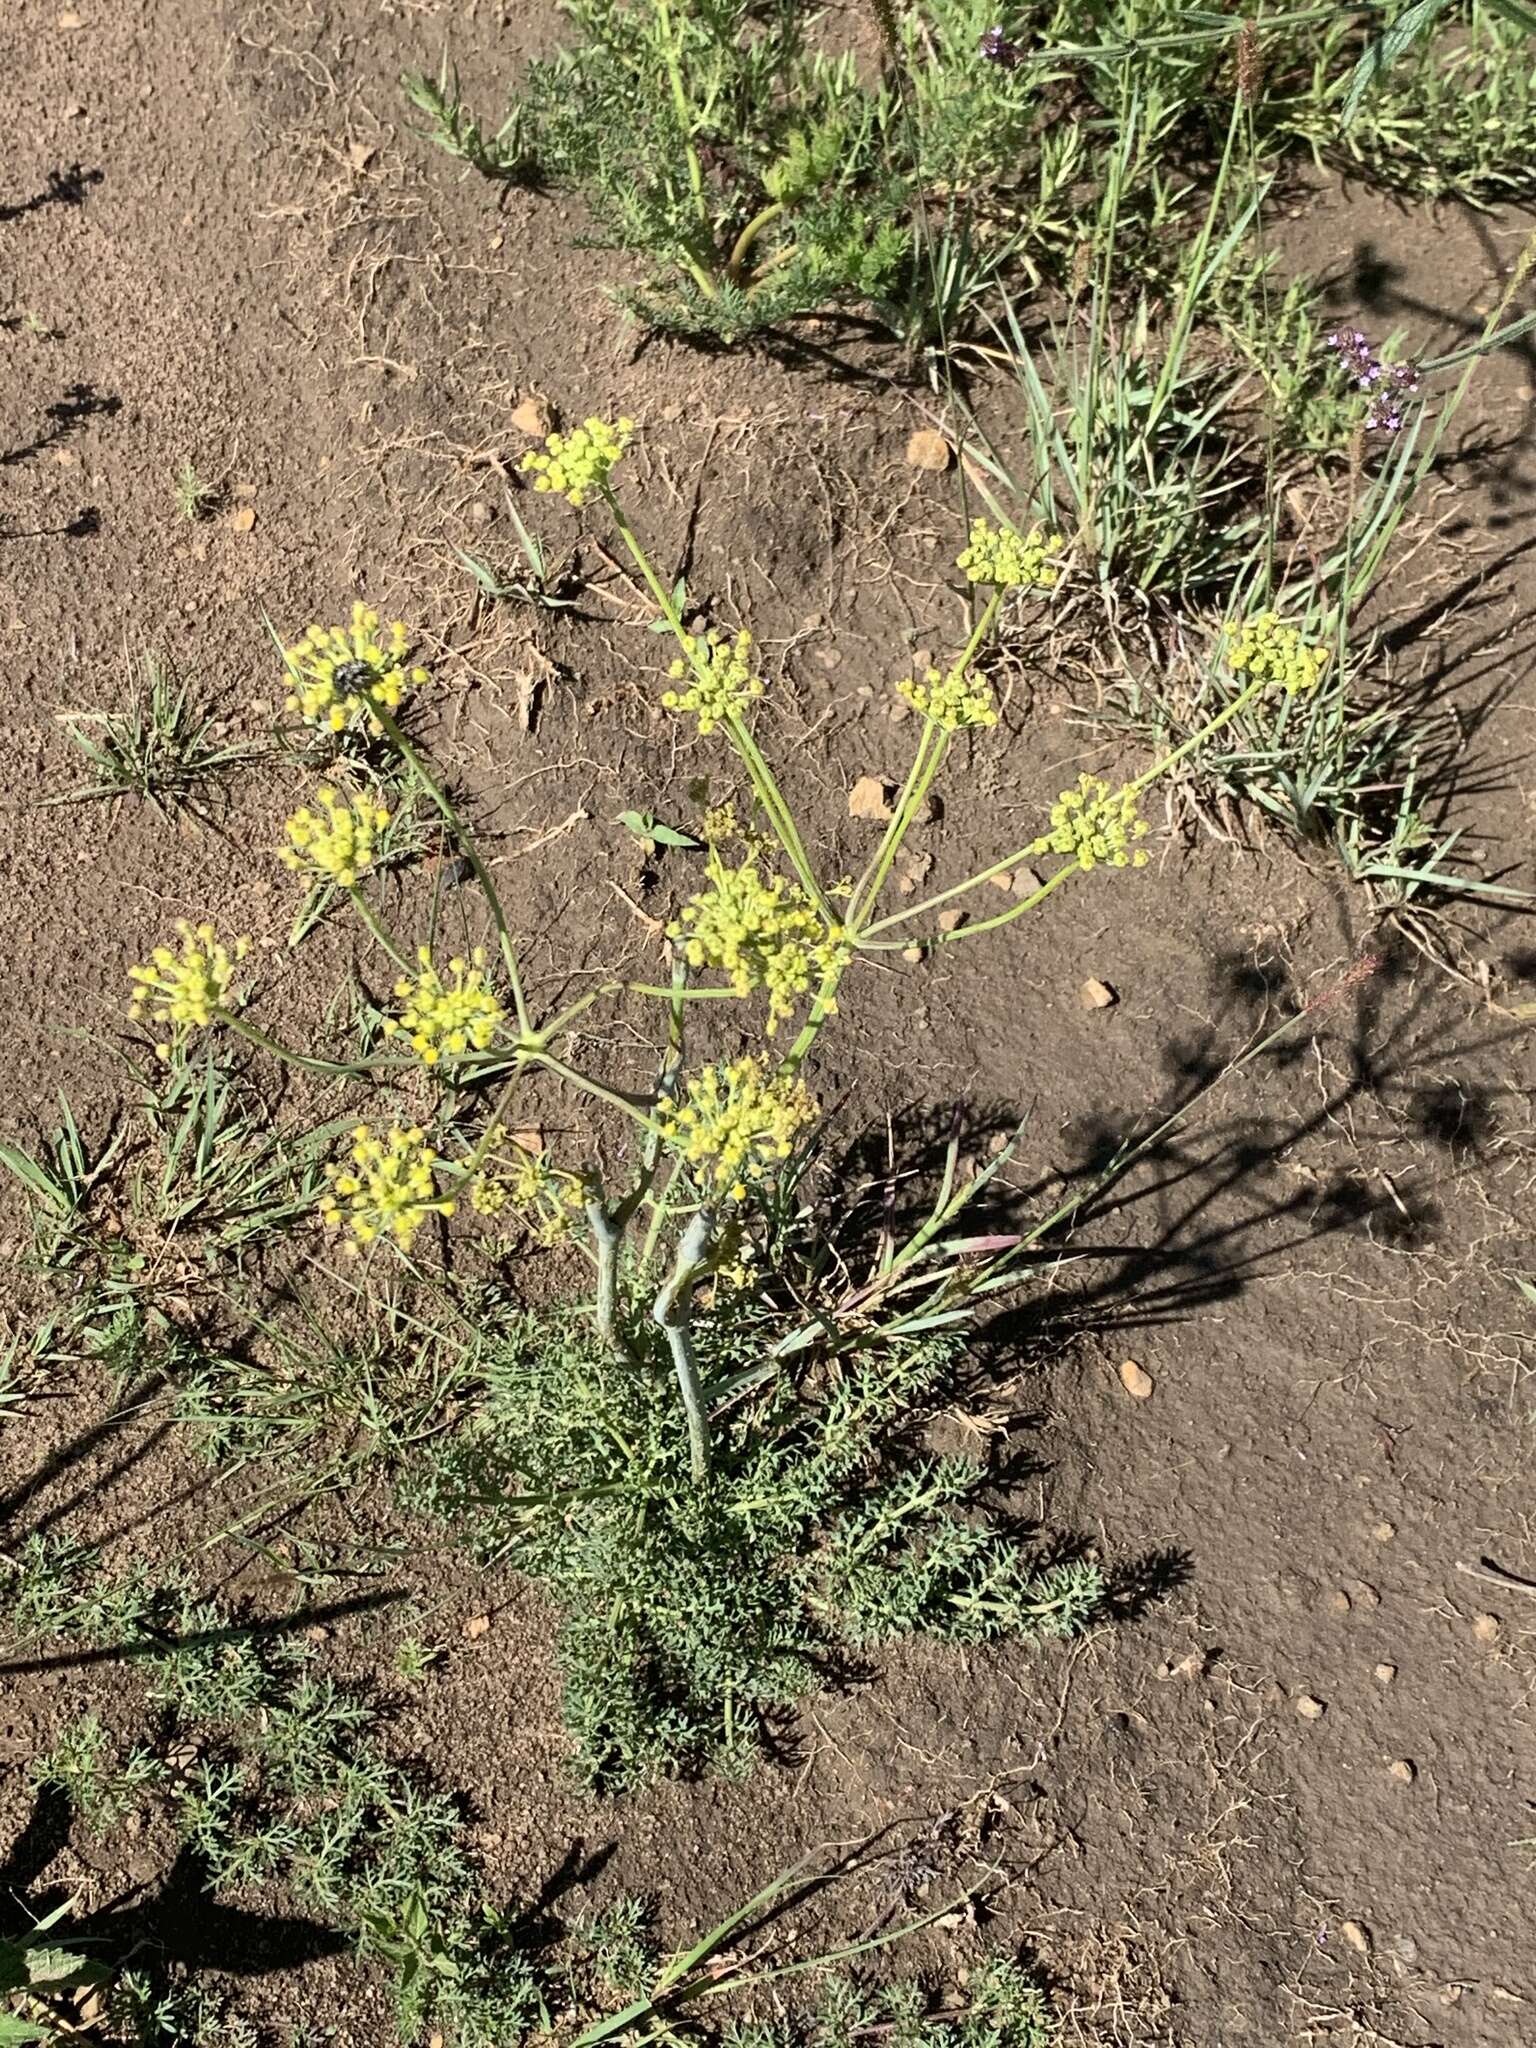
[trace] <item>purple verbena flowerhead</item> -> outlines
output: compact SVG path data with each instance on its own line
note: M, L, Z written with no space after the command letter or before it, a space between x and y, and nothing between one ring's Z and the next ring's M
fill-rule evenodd
M1000 25L986 30L981 37L979 46L981 56L1007 70L1015 69L1020 60L1021 52L1018 46L1007 39Z
M1411 363L1387 364L1359 329L1340 329L1327 337L1326 346L1333 351L1360 389L1372 399L1364 423L1367 430L1394 433L1401 429L1405 416L1405 402L1419 391L1419 370Z

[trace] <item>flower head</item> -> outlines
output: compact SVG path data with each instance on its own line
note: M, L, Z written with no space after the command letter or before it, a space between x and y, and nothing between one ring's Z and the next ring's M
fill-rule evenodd
M1117 867L1145 867L1150 856L1134 843L1147 835L1148 825L1137 813L1138 793L1131 784L1113 792L1105 781L1083 773L1076 788L1063 791L1050 809L1051 830L1034 841L1031 850L1036 855L1053 853L1075 859L1085 872L1102 863Z
M1000 589L1028 588L1049 589L1059 582L1060 571L1049 559L1063 548L1062 535L1034 526L1026 537L1009 527L997 527L984 517L973 519L967 546L957 558L957 565L973 584L988 584Z
M429 1214L453 1215L453 1199L437 1195L435 1171L438 1156L419 1127L406 1129L393 1125L380 1137L362 1123L353 1130L348 1163L327 1166L330 1188L319 1204L323 1222L334 1229L346 1224L358 1249L386 1236L405 1249Z
M1405 402L1419 391L1421 373L1412 362L1388 364L1359 329L1341 329L1328 336L1325 344L1353 378L1358 389L1370 395L1371 403L1364 423L1368 431L1397 432L1405 422Z
M344 888L352 888L373 859L375 835L389 824L389 810L364 795L351 796L325 782L317 791L318 811L302 808L285 819L285 832L289 843L278 856L292 870L325 877Z
M737 995L745 997L762 988L769 996L768 1032L772 1035L780 1021L792 1015L797 1002L822 983L849 954L843 935L828 928L806 895L785 877L762 874L756 847L735 867L727 866L715 845L708 850L709 887L686 902L667 935L681 945L689 965L723 971Z
M1013 70L1018 65L1022 53L1018 46L1005 38L1002 27L998 25L984 31L979 42L980 54L989 61L1006 70Z
M950 734L963 727L988 727L996 725L998 716L992 688L978 672L958 664L942 675L937 669L927 669L923 680L908 678L896 683L896 691L920 714Z
M662 703L669 710L697 715L700 734L707 737L719 723L741 712L749 702L763 695L764 683L751 672L752 638L744 629L731 639L712 629L704 637L684 636L685 657L673 660L669 672L675 681L691 678L687 690L663 692Z
M534 490L562 494L574 508L580 509L593 491L602 489L627 448L634 431L634 422L624 417L611 424L593 416L568 434L553 431L545 439L545 453L530 449L522 458L520 469L534 476Z
M791 1076L768 1072L762 1059L751 1055L709 1067L691 1080L681 1102L662 1101L655 1114L665 1142L681 1157L715 1199L743 1200L751 1184L767 1179L791 1156L798 1135L817 1117L817 1105L802 1083Z
M349 627L312 626L298 643L284 652L291 687L285 704L308 723L337 734L352 728L376 735L382 730L377 711L397 712L409 688L428 681L426 669L406 666L411 637L400 621L382 628L378 614L360 602L355 602Z
M148 963L131 967L128 975L134 986L128 1013L136 1022L146 1017L171 1028L167 1040L156 1045L157 1056L166 1061L193 1031L209 1027L218 1011L225 1007L236 963L244 959L252 946L249 937L238 937L231 948L219 941L212 924L194 925L179 919L175 928L182 942L178 953L163 945L154 949Z
M388 1036L403 1032L425 1066L435 1066L443 1056L487 1049L505 1012L486 979L484 948L475 948L468 961L457 956L449 961L447 982L433 965L430 947L418 949L419 974L400 978L393 993L405 1005L399 1019L386 1019L383 1028Z
M1329 662L1329 648L1320 644L1308 645L1299 629L1283 622L1274 611L1265 611L1248 622L1230 622L1224 629L1227 642L1226 657L1230 669L1257 682L1278 684L1289 696L1315 690Z
M553 1165L546 1149L532 1150L526 1141L515 1140L507 1161L488 1160L476 1173L470 1184L470 1203L475 1212L490 1221L512 1210L520 1211L535 1240L546 1248L564 1238L583 1203L584 1191L580 1178ZM493 1146L503 1134L494 1128L488 1136Z

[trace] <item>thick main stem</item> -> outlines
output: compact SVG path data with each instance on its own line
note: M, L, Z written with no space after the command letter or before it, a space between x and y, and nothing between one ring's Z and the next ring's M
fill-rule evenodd
M655 1299L651 1316L667 1340L687 1419L689 1437L691 1476L696 1485L707 1477L710 1451L708 1421L693 1348L691 1331L693 1290L707 1256L716 1221L715 1211L708 1204L697 1212L681 1239L671 1273Z
M622 1361L630 1354L618 1327L617 1314L619 1252L622 1241L622 1231L609 1214L600 1198L594 1195L585 1203L585 1211L596 1249L596 1291L595 1318L599 1336L611 1353Z

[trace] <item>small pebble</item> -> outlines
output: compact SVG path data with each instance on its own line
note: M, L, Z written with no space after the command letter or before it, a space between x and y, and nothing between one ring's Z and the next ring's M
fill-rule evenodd
M1388 1764L1389 1775L1396 1781L1405 1785L1411 1784L1415 1781L1417 1774L1416 1766L1408 1759L1395 1759Z
M1380 1606L1380 1595L1378 1590L1368 1582L1355 1582L1355 1600L1362 1608L1373 1610Z
M937 923L940 930L947 933L957 930L963 923L967 914L963 908L953 907L939 913Z
M466 1620L463 1626L463 1634L467 1640L477 1640L488 1634L490 1627L490 1619L488 1615L479 1615Z
M1135 1360L1127 1359L1119 1366L1119 1376L1126 1391L1135 1399L1146 1400L1153 1394L1155 1384L1151 1374Z
M1343 1922L1340 1931L1346 1942L1362 1954L1369 1954L1372 1944L1370 1932L1363 1924L1353 1920Z
M1385 1544L1393 1539L1396 1533L1395 1526L1390 1521L1380 1520L1373 1527L1371 1532L1373 1539L1379 1543Z
M1397 1676L1397 1668L1395 1664L1388 1662L1378 1662L1374 1668L1374 1675L1378 1684L1384 1687L1389 1686L1394 1683Z
M1347 1615L1351 1610L1352 1604L1349 1594L1342 1589L1336 1589L1329 1597L1327 1602L1328 1610L1337 1615Z
M1013 876L1009 871L989 876L990 885L1004 893L1011 893L1013 886Z
M945 471L949 466L953 451L944 436L931 429L919 429L910 436L906 449L906 463L917 469L938 473Z
M921 961L923 957L922 947L914 945L902 949L901 957L904 961L914 964Z
M1478 1642L1489 1645L1497 1641L1501 1632L1501 1624L1497 1617L1487 1612L1479 1615L1473 1620L1472 1629L1473 1635Z
M1015 870L1013 878L1013 889L1015 894L1024 897L1034 894L1043 884L1037 872L1028 866Z
M1304 1719L1315 1721L1319 1720L1324 1716L1327 1710L1324 1702L1309 1694L1302 1694L1295 1701L1295 1712Z
M1079 999L1081 1006L1088 1011L1102 1010L1114 1006L1118 1000L1117 994L1109 985L1094 977L1089 977L1079 987Z
M530 396L514 408L510 416L510 423L516 431L534 438L544 438L554 429L555 415L547 400L537 396Z
M482 528L489 526L496 517L496 508L485 498L477 498L470 503L466 511L466 518L471 527Z

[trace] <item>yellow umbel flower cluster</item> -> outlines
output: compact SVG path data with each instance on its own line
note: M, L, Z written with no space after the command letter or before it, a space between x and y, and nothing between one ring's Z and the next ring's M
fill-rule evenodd
M929 667L923 679L906 678L896 684L897 693L919 713L948 733L967 727L988 727L996 725L998 717L992 688L978 672L958 664L945 673Z
M1049 589L1059 582L1060 570L1048 559L1062 550L1062 535L1035 526L1026 537L1007 527L998 528L983 516L972 520L968 544L957 559L957 565L973 584L988 584L1000 589L1030 588Z
M428 681L426 669L405 665L411 638L401 621L382 628L378 614L359 601L353 604L350 627L311 626L300 642L283 652L291 686L285 705L310 724L338 734L352 726L376 735L382 730L375 707L396 713L410 687Z
M405 1129L392 1125L381 1138L361 1123L353 1130L349 1164L331 1164L326 1170L332 1186L319 1204L323 1222L334 1229L347 1224L357 1249L387 1236L404 1249L423 1222L432 1214L452 1216L455 1205L451 1198L438 1196L434 1171L438 1156L419 1127Z
M740 631L733 640L712 629L703 638L685 634L683 642L686 657L673 660L669 672L674 680L692 678L686 691L664 691L661 702L669 710L697 715L700 734L708 737L720 723L742 711L749 702L763 695L764 683L752 673L750 662L752 639L747 630Z
M1100 864L1138 868L1146 866L1149 855L1133 843L1146 836L1149 827L1137 813L1138 793L1130 784L1113 792L1103 780L1083 773L1076 789L1063 791L1050 811L1051 831L1035 840L1030 851L1037 855L1052 853L1074 858L1082 869L1089 870Z
M505 1011L486 981L484 948L475 948L468 961L457 956L448 962L449 980L445 982L432 963L430 947L418 948L419 975L403 977L394 985L394 994L405 1006L399 1019L386 1019L383 1028L387 1036L403 1032L425 1066L434 1066L445 1054L452 1056L488 1048Z
M762 875L756 848L736 867L727 867L713 845L708 854L709 887L686 903L666 934L681 945L689 965L722 971L739 997L763 988L769 995L768 1034L849 954L839 932L829 930L803 891L782 877Z
M225 1004L236 964L248 955L252 943L248 937L237 937L231 949L218 940L214 926L178 920L175 928L182 942L179 954L164 945L153 949L148 963L131 967L128 976L134 986L128 1013L135 1022L148 1017L156 1023L170 1025L169 1037L154 1048L163 1061L196 1030L206 1028Z
M1257 682L1274 682L1291 695L1308 692L1316 688L1329 661L1329 649L1321 644L1308 645L1299 629L1283 622L1274 611L1264 611L1251 621L1226 624L1227 662L1233 672Z
M321 875L350 890L372 861L376 834L389 825L390 812L367 796L350 796L323 782L317 791L318 812L304 807L285 819L285 831L289 844L278 856L291 870Z
M490 1221L513 1209L521 1212L535 1241L546 1248L562 1240L568 1233L585 1199L579 1178L553 1165L546 1150L533 1151L515 1140L507 1171L491 1163L479 1169L471 1183L470 1202L475 1212ZM494 1144L501 1134L493 1129L489 1141Z
M792 1154L797 1137L818 1115L815 1100L798 1080L782 1074L769 1074L760 1058L748 1054L735 1062L713 1065L689 1082L683 1101L659 1103L655 1116L665 1142L681 1157L713 1200L743 1200L751 1184L769 1178Z
M627 448L634 431L634 422L624 417L611 424L597 417L590 417L570 433L551 432L545 439L545 452L530 450L523 456L520 468L534 477L533 489L563 495L574 508L580 509L593 491L601 489Z

